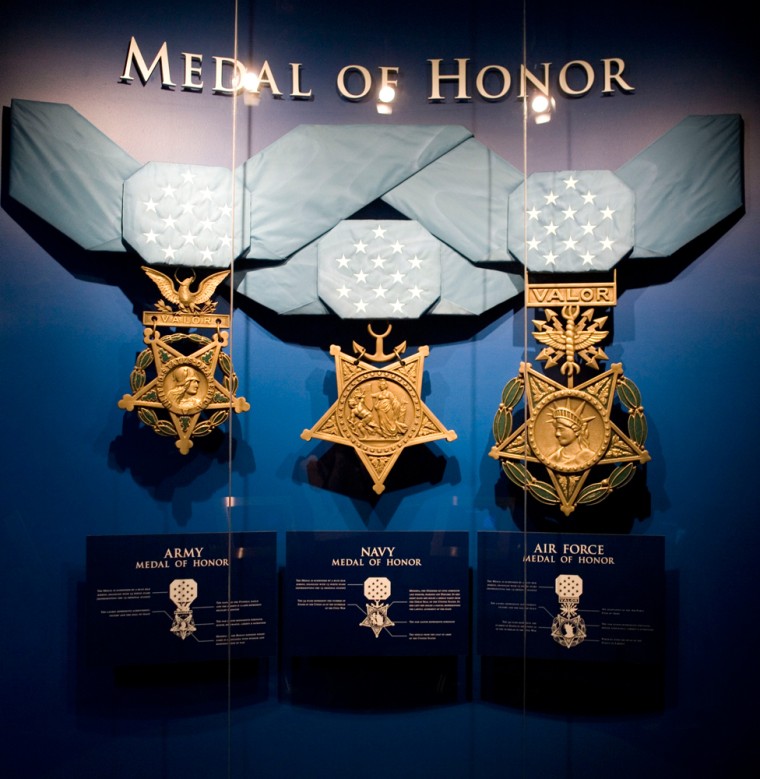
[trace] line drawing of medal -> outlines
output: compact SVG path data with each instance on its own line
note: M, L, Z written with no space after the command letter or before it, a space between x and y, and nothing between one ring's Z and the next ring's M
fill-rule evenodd
M197 581L190 579L176 579L171 582L169 589L169 597L176 607L170 631L183 640L197 631L190 605L196 600L198 593Z
M569 649L579 645L587 638L587 632L585 622L578 612L579 599L583 592L583 581L581 576L565 574L556 576L555 583L555 592L558 596L560 607L560 613L554 618L551 629L551 635L555 642Z
M130 412L137 409L139 419L159 435L176 438L175 445L181 454L186 455L193 446L193 438L207 435L229 418L230 410L240 413L250 410L250 405L244 397L236 397L238 382L230 357L223 349L229 344L230 315L216 313L216 302L210 299L218 285L229 275L229 270L215 273L198 282L196 289L191 289L196 273L181 280L175 272L176 286L170 277L150 267L142 268L156 284L164 298L158 301L154 310L143 312L145 349L138 354L130 379L131 394L126 394L118 402L118 407ZM158 330L158 326L171 328L172 332L165 335ZM210 338L194 331L214 330Z
M383 343L392 330L391 324L378 336L369 324L367 330L375 339L375 351L371 354L363 347L353 341L354 357L344 354L338 345L330 345L330 353L335 359L338 399L313 427L302 432L301 438L308 441L314 438L353 447L373 482L373 491L379 495L385 490L384 482L405 447L442 439L453 441L458 435L445 427L422 401L421 396L425 357L429 355L429 347L421 346L415 354L407 358L401 356L406 349L405 341L385 354ZM391 363L381 368L378 363Z
M391 581L385 577L368 577L364 583L364 596L367 601L366 606L366 616L360 625L371 629L376 639L385 628L386 629L396 625L388 616L389 604L383 603L391 596Z

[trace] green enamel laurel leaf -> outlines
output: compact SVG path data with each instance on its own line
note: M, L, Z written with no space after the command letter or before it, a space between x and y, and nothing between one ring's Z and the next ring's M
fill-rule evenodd
M638 445L643 446L644 442L646 441L648 430L646 419L642 412L636 411L629 416L628 423L628 431L630 436Z
M229 416L229 412L224 410L218 410L211 416L209 421L212 426L217 426L225 422Z
M232 373L224 378L223 383L224 387L233 395L236 393L238 386L238 380L236 374Z
M151 364L153 360L152 353L150 349L144 349L138 356L136 363L136 368L143 369L147 368Z
M139 408L138 411L138 415L141 421L145 424L151 427L155 427L158 422L158 418L156 414L151 410L146 408Z
M202 437L211 433L214 428L207 420L198 424L195 428L193 432L193 437Z
M144 386L146 378L145 371L135 367L130 376L130 386L133 393L135 393Z
M159 420L154 427L155 432L160 435L167 436L176 436L176 432L174 426L166 420Z
M513 409L522 397L524 386L523 381L519 378L514 378L506 384L502 393L502 402L505 407L510 410Z
M617 390L620 397L623 402L628 408L633 410L638 409L641 405L641 395L636 385L630 380L624 377L619 382L617 386Z
M555 489L548 483L536 480L528 484L527 487L530 493L538 500L544 503L551 504L559 503L559 497Z
M532 476L526 467L520 463L508 461L502 462L502 467L507 476L516 484L524 489L531 480Z
M591 504L599 502L605 498L611 491L611 488L608 483L603 482L599 482L590 485L582 490L577 500L578 504Z
M625 464L614 468L609 478L609 485L612 490L623 486L632 478L636 470L635 463L627 463Z
M500 407L495 416L493 426L493 432L494 438L497 444L501 444L509 435L511 431L512 416L505 408Z
M231 360L228 354L224 352L220 352L219 355L218 362L221 369L226 375L230 375L232 371L232 367Z

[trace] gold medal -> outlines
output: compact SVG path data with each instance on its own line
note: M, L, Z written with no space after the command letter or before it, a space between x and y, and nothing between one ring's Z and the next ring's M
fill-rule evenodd
M390 354L383 352L383 341L391 331L390 325L384 334L378 336L369 325L367 330L376 340L375 352L370 354L354 341L355 359L344 354L339 346L331 345L329 353L335 357L338 399L312 428L304 430L300 437L307 441L316 438L353 447L372 479L374 492L380 494L385 490L384 482L401 453L406 447L439 439L456 440L456 433L445 428L421 400L421 389L424 370L424 358L430 353L427 346L421 346L416 354L408 358L400 357L406 349L406 341L394 348ZM381 368L366 361L377 363L394 362Z
M194 292L190 288L195 276L179 281L176 288L171 278L153 268L143 267L146 274L156 283L166 300L161 299L156 305L156 310L143 312L144 342L147 346L138 356L130 378L131 394L125 394L117 406L130 412L136 408L140 420L160 435L177 438L175 444L181 454L187 454L193 445L192 437L206 436L229 418L230 408L239 413L249 410L250 406L244 397L235 397L238 381L228 354L221 350L228 345L230 316L216 313L216 302L209 300L217 286L229 275L229 271L215 273L200 282ZM216 331L210 338L193 331L204 329ZM158 330L159 326L171 328L171 332L165 335Z
M640 465L650 461L650 456L644 447L647 431L639 389L624 374L619 362L578 385L576 379L582 369L577 356L586 368L600 372L599 361L608 357L598 345L609 333L603 329L607 316L595 317L596 308L616 305L616 284L527 284L525 305L542 308L549 301L559 303L560 311L545 306L545 320L533 320L535 339L546 346L536 358L548 368L558 367L563 384L533 369L530 363L522 363L518 376L507 383L492 426L496 443L489 454L500 461L508 478L543 503L557 505L567 517L579 505L597 503L631 479ZM513 431L513 412L524 399L524 421ZM599 481L590 481L591 473L604 471Z

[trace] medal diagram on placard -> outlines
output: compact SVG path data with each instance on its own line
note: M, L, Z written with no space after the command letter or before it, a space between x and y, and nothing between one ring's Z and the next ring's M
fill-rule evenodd
M560 606L560 613L554 618L551 629L551 635L555 642L569 649L578 645L584 641L587 635L586 626L583 619L578 613L579 600L583 592L583 582L581 577L577 575L558 575L555 581L555 591L558 597Z
M190 605L196 600L198 593L197 581L190 579L176 579L171 582L169 589L169 596L172 602L176 606L170 631L183 640L197 631Z
M443 439L453 441L457 437L455 432L446 428L420 399L425 359L430 351L424 345L410 358L401 358L407 342L397 345L388 355L383 350L383 341L391 332L390 324L384 334L378 335L368 325L368 331L376 338L376 349L372 354L355 342L353 346L356 358L345 355L337 345L331 345L330 352L335 358L338 399L312 428L304 430L301 436L306 441L316 438L353 447L372 479L374 493L381 494L385 488L384 482L401 453L408 446ZM377 363L393 361L383 369L366 361Z
M159 300L154 311L143 312L144 342L148 347L139 353L130 378L131 394L125 394L117 405L128 412L136 409L140 420L160 435L176 438L175 444L181 454L187 454L193 445L193 438L207 435L229 418L230 410L240 413L249 410L250 404L242 397L236 397L238 382L230 357L223 349L228 345L230 316L216 313L216 303L210 300L215 289L230 272L225 271L213 274L199 282L195 291L191 289L195 274L174 284L171 278L153 268L143 267L144 271L157 285L166 300ZM215 331L210 338L194 331L203 329ZM169 333L160 332L159 327L172 329Z
M376 639L382 631L395 625L388 615L390 604L383 603L391 596L391 581L385 577L370 577L364 581L364 596L367 601L366 606L366 615L360 626L367 627L371 629Z

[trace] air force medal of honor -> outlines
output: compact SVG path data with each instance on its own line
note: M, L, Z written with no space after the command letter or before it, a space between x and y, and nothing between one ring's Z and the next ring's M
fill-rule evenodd
M518 376L507 383L492 426L496 443L489 455L499 460L508 478L543 503L558 505L567 517L578 505L597 503L631 479L640 465L650 461L650 456L644 447L647 428L639 391L635 384L625 376L619 363L580 384L574 382L582 368L576 360L577 354L588 369L600 370L599 361L608 357L596 344L609 334L603 329L607 316L594 317L595 307L614 305L616 301L615 284L558 284L527 284L526 303L531 308L551 300L560 304L560 316L553 308L544 308L545 320L534 320L535 339L546 346L536 357L549 368L559 365L564 385L533 369L530 363L521 364ZM627 408L627 432L613 420L613 413L619 412L615 400ZM513 431L513 411L524 398L524 422ZM603 479L589 483L591 471L606 470ZM541 471L548 474L549 481L540 479Z
M391 331L390 325L382 335L375 334L370 324L368 331L376 338L376 348L373 355L354 341L355 358L345 355L336 344L329 349L335 359L338 399L311 429L305 429L300 436L306 441L316 438L353 447L372 479L374 493L381 494L385 488L384 482L405 447L441 439L452 441L457 437L455 431L447 430L421 400L424 359L430 352L427 346L421 346L416 354L408 358L400 357L406 349L406 341L396 347L388 355L383 350L383 340ZM380 363L395 361L382 369L364 360Z
M217 286L229 275L229 271L214 273L198 283L196 291L190 290L196 274L181 280L175 276L178 286L167 275L145 266L144 271L156 284L166 300L159 300L155 310L143 312L144 342L148 347L139 353L130 378L131 394L125 394L117 405L128 412L137 408L139 419L160 435L176 437L175 445L182 454L187 454L193 445L192 438L207 435L227 420L231 408L238 413L249 410L250 406L244 397L235 397L238 383L229 355L221 350L228 344L229 315L216 314L216 303L210 299ZM189 330L211 329L215 331L211 338ZM158 329L159 325L173 328L173 332L163 335ZM153 377L148 379L148 370L152 371Z

